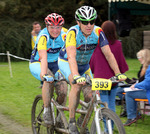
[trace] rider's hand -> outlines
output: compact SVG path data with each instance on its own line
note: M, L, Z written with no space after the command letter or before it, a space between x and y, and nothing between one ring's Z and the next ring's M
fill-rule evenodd
M85 84L86 80L85 77L79 76L80 75L75 75L73 78L76 82L77 83Z
M43 77L44 81L51 82L55 81L53 80L55 79L51 76L47 74L43 75Z
M115 75L119 81L123 81L127 79L127 76L124 74L119 73Z

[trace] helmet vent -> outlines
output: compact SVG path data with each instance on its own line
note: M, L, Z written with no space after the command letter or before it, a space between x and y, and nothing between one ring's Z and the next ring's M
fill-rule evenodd
M96 10L92 7L88 6L84 6L80 7L80 8L76 10L75 15L75 19L82 21L88 21L93 20L97 18L97 14Z

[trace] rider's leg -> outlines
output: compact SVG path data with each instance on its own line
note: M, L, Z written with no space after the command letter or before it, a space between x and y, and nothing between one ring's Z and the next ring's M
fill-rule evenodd
M79 101L80 89L80 85L79 87L76 83L75 85L72 84L73 78L71 74L70 68L68 62L62 61L64 60L59 60L58 65L61 72L67 81L70 82L71 86L71 90L69 94L69 119L70 117L69 122L69 133L78 134L79 134L78 130L76 126L75 115L75 111L77 107L77 105Z
M44 81L42 89L42 97L44 105L44 112L43 116L45 123L50 124L52 124L53 123L51 119L50 118L50 113L49 115L50 111L49 113L50 109L50 101L49 101L53 94L53 90L54 88L53 84L49 83L45 81ZM41 81L42 81L41 78L41 74L40 76L41 72L41 63L39 62L32 62L34 63L30 63L29 66L30 71L33 76L37 79ZM47 75L48 74L53 76L52 72L48 69L47 71Z
M53 95L54 88L54 84L52 83L51 83L44 81L42 89L42 97L44 105L44 109L43 118L45 123L47 124L51 124L52 126L53 122L52 117L50 112L51 110L51 108L50 101ZM52 72L48 69L47 74L52 75L53 76Z
M42 89L42 97L44 105L44 107L49 107L50 105L50 98L51 98L53 93L54 85L49 83L45 81L44 81Z
M84 97L84 101L88 103L88 101L89 103L92 97L92 93L91 86L87 85L85 85L85 87L84 85L82 89ZM78 127L80 128L84 119L85 115L86 114L80 114L82 115L78 118L77 123ZM87 127L86 126L85 133L88 134L90 133ZM82 109L84 109L83 106Z
M42 97L44 105L44 107L49 107L50 105L50 101L49 101L52 97L54 89L54 85L55 84L44 81L42 89ZM52 72L48 69L47 74L51 75L52 76L53 76Z
M56 83L55 88L57 96L57 99L56 99L59 104L65 106L66 105L67 95L68 87L67 86L67 82L65 81L60 81Z
M77 127L76 128L75 113L76 109L79 103L80 97L80 92L82 87L76 84L72 84L71 81L72 83L73 79L71 75L69 75L69 82L70 80L71 85L71 89L69 95L69 129L70 133L74 133L77 134L79 133Z
M92 97L92 93L91 86L90 85L86 85L82 87L83 94L84 96L84 100L86 103L90 102L90 101ZM81 76L83 76L87 79L85 80L91 80L93 78L91 70L89 66L88 65L84 68L86 68L86 70L84 70L84 74ZM78 118L77 123L77 124L80 129L80 125L81 126L85 116L84 114L80 114L82 115ZM86 126L85 133L88 134L89 134L89 131L87 127ZM84 109L83 106L82 109Z
M82 89L84 97L84 101L88 103L88 101L89 103L92 97L92 93L91 86L87 85L85 85L85 87L84 85Z
M70 80L71 85L71 89L69 95L69 115L70 119L73 118L75 118L75 112L77 107L79 103L80 97L81 86L77 85L78 84L73 84L71 83L73 80L72 76L70 74L69 76L69 82Z
M88 85L86 85L82 87L83 95L84 95L84 100L87 103L90 102L91 98L92 98L92 90L91 90L91 86ZM84 114L81 114L81 116L80 117L79 120L82 120L83 121L85 115ZM80 121L80 126L82 122ZM84 109L83 107L82 109ZM81 118L81 119L80 118Z

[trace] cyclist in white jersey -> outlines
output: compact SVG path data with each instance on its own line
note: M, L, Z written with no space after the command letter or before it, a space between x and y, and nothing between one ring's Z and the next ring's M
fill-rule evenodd
M81 90L88 90L86 95L84 95L85 97L90 99L85 99L86 102L90 101L91 93L92 95L91 88L87 88L83 89L83 84L84 86L86 82L85 75L89 75L92 79L92 74L91 70L89 66L89 62L92 54L97 44L99 44L101 49L114 73L117 75L119 80L123 80L126 79L126 75L121 74L116 61L109 47L108 42L101 28L97 26L95 26L95 19L97 18L97 14L96 10L92 7L88 6L83 6L76 10L75 14L75 18L77 22L77 25L70 28L67 33L65 45L61 50L59 56L58 65L61 72L70 83L71 85L71 90L69 96L69 132L72 134L79 134L78 130L76 126L75 115L75 111L77 107L79 99L79 95ZM72 80L76 80L76 84L72 84ZM89 133L87 129L86 130L85 134ZM82 122L82 117L81 120Z

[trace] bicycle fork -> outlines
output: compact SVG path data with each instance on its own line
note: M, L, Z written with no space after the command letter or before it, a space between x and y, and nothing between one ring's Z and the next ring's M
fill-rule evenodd
M100 109L97 109L95 112L95 119L96 129L98 134L101 134L101 130L99 120L99 115Z
M94 104L95 118L94 116L96 126L97 134L101 134L101 129L100 125L101 125L99 121L99 120L103 119L102 113L101 112L101 108L97 108L96 105L98 104ZM112 127L112 123L110 119L106 120L108 119L105 119L106 122L105 127L107 127L109 134L113 134ZM100 101L101 102L100 95L98 91L96 91L96 97L97 101ZM108 107L107 103L102 103L104 106L104 107L108 108Z

